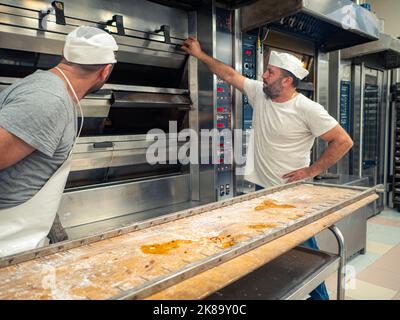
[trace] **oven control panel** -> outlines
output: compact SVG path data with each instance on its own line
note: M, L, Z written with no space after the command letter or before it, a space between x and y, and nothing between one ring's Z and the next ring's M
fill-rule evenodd
M254 35L248 35L244 34L242 40L242 72L245 77L252 79L256 79L256 51L257 37ZM251 105L249 104L247 96L243 95L243 129L247 130L252 128L252 117L253 111Z
M230 85L221 79L217 78L216 82L216 87L214 113L214 121L215 127L218 131L219 135L216 170L216 194L219 201L233 196L232 188L233 180L233 148L232 143L233 139L232 122L233 89ZM216 58L221 61L229 65L233 65L232 51L225 48L232 48L233 40L233 11L217 8L216 15L216 41L217 45L216 52ZM232 138L229 136L230 133Z

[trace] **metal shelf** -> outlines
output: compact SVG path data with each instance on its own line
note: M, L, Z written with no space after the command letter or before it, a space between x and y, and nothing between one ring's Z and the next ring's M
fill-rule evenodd
M340 257L336 255L322 251L299 246L285 253L274 260L235 282L207 297L206 299L217 300L296 300L306 298L308 294L322 282L339 269Z

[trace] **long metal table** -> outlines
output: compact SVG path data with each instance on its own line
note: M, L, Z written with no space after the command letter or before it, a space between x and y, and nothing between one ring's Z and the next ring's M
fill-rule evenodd
M376 198L376 188L341 187L315 184L302 181L290 184L259 191L254 193L153 219L101 234L56 245L0 260L0 298L56 299L61 297L72 299L139 299L147 297L223 264L254 250L263 245L284 236L288 236L295 231L354 204ZM150 248L157 248L153 241L171 240L171 232L179 244L183 242L183 248L177 249L168 255L151 255L140 252L140 245L144 243L153 243ZM277 209L254 211L254 206L272 199L280 203L295 203L297 207L283 205ZM57 278L52 287L43 288L43 275L39 272L50 266ZM229 232L224 236L215 236L215 232ZM260 228L262 220L266 222L265 227ZM166 243L176 246L175 240ZM230 241L220 240L231 236Z

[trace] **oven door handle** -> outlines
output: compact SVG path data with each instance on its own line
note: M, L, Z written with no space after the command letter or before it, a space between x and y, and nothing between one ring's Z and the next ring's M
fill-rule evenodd
M96 149L112 148L114 147L114 143L110 141L106 141L104 142L99 142L93 143L93 148Z

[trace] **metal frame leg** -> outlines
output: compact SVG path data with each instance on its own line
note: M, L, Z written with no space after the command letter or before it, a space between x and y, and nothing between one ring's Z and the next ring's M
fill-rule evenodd
M345 277L346 253L344 241L344 238L340 230L334 225L333 225L329 227L329 229L334 235L338 243L338 254L340 258L338 273L337 284L337 300L344 300L345 296Z

